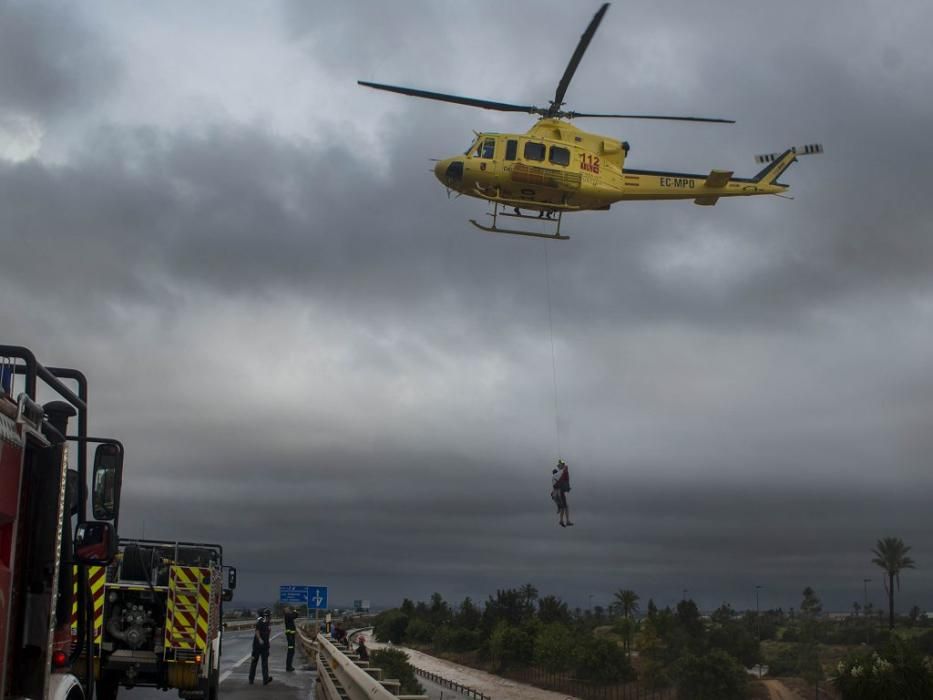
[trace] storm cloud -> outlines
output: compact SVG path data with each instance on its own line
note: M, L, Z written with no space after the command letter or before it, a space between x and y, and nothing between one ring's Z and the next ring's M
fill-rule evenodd
M928 196L933 62L927 48L933 12L925 3L788 4L766 8L678 3L612 6L566 94L571 109L726 116L736 126L579 122L577 126L630 141L629 166L703 173L716 166L751 176L754 155L809 142L824 142L826 154L802 159L783 176L795 199L728 200L700 209L689 203L634 203L566 217L567 243L482 235L466 222L484 215L479 200L447 197L432 175L432 160L463 151L475 130L524 132L530 119L366 91L358 78L518 103L545 104L596 4L476 3L283 3L263 9L225 3L137 8L101 2L73 6L6 1L0 5L0 330L3 342L30 346L46 364L80 367L91 378L92 431L120 437L128 451L121 534L219 541L242 573L240 597L269 601L282 583L324 584L339 605L361 597L386 605L438 591L453 599L529 582L576 605L605 604L620 586L670 604L687 588L702 607L751 604L755 585L765 585L767 606L796 606L803 586L812 585L830 608L847 608L872 572L870 549L881 536L903 536L920 568L903 577L902 606L932 606L930 516L933 317L933 200ZM572 465L574 529L558 529L548 496L550 467L560 453Z

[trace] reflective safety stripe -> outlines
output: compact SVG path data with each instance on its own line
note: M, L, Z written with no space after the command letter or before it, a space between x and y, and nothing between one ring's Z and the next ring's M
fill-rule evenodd
M106 568L102 566L90 566L89 569L89 581L91 593L93 599L94 619L94 643L100 645L102 641L103 620L104 612L106 573Z
M204 651L207 646L210 628L212 570L207 567L193 567L172 565L167 604L167 620L165 636L165 644L166 648Z
M102 640L103 621L106 575L106 567L100 566L88 566L89 585L93 601L94 619L94 643L99 645ZM73 638L77 635L78 619L78 585L79 569L77 565L73 565L73 592L71 618L71 630Z

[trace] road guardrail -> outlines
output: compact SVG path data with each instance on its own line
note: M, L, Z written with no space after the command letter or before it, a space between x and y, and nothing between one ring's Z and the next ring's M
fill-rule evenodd
M256 626L256 618L251 619L229 619L223 621L224 629L231 631L237 631L251 629ZM270 622L270 624L278 624L283 622L283 618L273 618Z
M456 682L447 679L434 673L412 666L413 669L416 674L444 687L447 687L475 700L491 700L491 697L484 694L474 689Z
M369 662L360 660L355 654L346 654L315 630L313 635L299 627L298 636L303 649L309 658L315 660L318 676L318 697L324 700L429 700L425 695L399 695L400 681L396 679L384 679L382 669L369 666Z

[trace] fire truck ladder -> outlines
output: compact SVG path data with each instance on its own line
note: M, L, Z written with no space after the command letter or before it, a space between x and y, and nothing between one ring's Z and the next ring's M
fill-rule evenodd
M191 581L185 576L180 574L180 567L173 567L173 573L170 583L170 594L168 600L166 632L166 649L181 650L194 650L198 648L198 637L197 632L199 612L199 590L200 582L196 576Z

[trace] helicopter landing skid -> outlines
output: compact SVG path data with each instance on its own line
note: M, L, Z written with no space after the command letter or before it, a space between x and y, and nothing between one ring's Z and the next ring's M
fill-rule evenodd
M470 219L470 223L481 230L488 232L535 237L557 240L568 240L569 236L559 234L562 215L561 211L556 211L556 219L552 217L550 212L545 216L536 217L518 213L499 212L499 204L494 202L493 212L487 212L487 215L493 217L492 226L485 226L481 224L474 219ZM499 228L497 225L497 219L499 215L523 219L531 219L537 221L549 222L557 225L553 234L540 233L526 230Z

